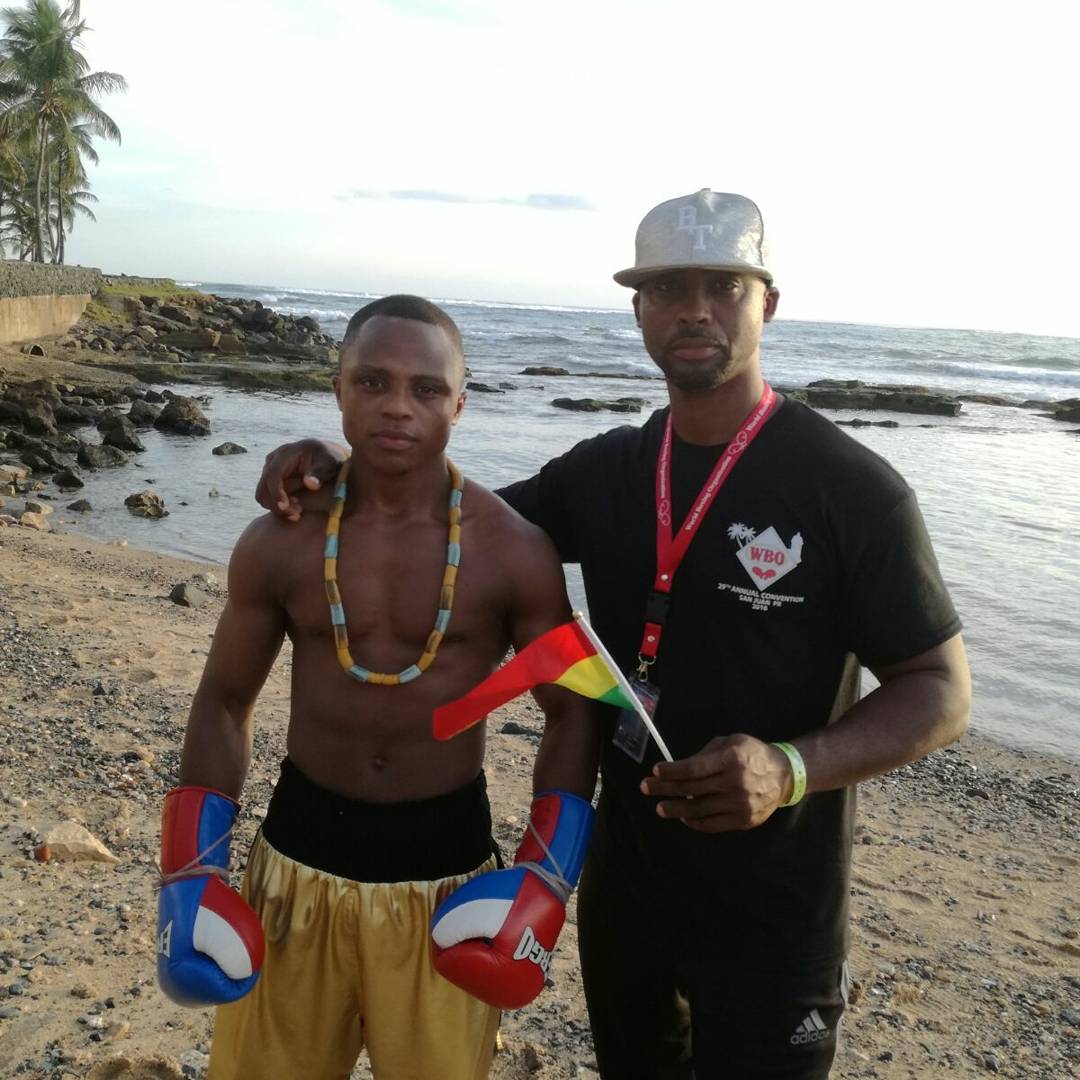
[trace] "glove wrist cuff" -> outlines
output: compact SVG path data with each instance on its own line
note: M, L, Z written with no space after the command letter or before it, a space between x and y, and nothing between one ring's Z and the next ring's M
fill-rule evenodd
M569 792L553 790L537 794L532 804L528 828L515 856L514 865L526 865L540 876L558 893L569 893L576 885L581 872L590 839L595 813L590 802Z
M194 786L182 786L173 789L166 795L162 817L160 868L164 879L206 873L216 873L227 878L231 833L240 805L227 795L210 788Z

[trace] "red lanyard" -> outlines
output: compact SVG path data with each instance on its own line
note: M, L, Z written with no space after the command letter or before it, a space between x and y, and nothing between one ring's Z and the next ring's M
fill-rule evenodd
M712 503L742 455L773 414L778 396L766 382L761 398L726 447L680 528L677 536L673 538L671 526L671 482L672 422L669 414L657 464L656 480L657 554L657 568L655 580L646 607L646 621L640 652L639 675L643 675L656 658L670 601L670 592L676 572Z

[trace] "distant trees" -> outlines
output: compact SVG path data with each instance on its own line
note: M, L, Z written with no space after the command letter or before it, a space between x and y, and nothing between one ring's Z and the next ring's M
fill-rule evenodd
M120 142L120 130L95 100L98 96L127 89L123 76L109 72L90 72L80 40L88 28L80 13L80 0L71 0L64 9L54 0L26 0L25 6L0 9L0 21L7 26L0 41L0 256L9 251L19 258L64 263L65 241L79 215L95 219L89 204L97 201L91 191L83 163L99 161L93 144L95 137Z

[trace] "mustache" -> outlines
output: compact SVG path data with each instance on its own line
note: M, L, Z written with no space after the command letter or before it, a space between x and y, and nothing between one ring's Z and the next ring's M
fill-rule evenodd
M704 330L698 329L686 329L680 331L672 336L671 341L676 342L681 342L695 340L704 341L718 346L722 343L716 336Z

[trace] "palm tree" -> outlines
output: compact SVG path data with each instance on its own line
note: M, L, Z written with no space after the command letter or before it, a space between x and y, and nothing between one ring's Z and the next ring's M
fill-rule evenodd
M91 132L86 124L68 124L66 119L57 123L50 144L50 168L48 177L49 196L46 201L48 224L48 236L53 262L63 264L66 232L71 232L76 211L96 221L93 214L83 203L98 201L89 191L90 186L83 163L84 158L96 165L100 159L93 146Z
M35 260L44 261L49 239L49 206L44 195L50 169L49 148L59 133L61 145L72 148L66 132L81 125L87 138L95 135L119 142L121 134L116 124L93 99L98 95L127 89L123 76L109 72L90 72L79 41L88 28L80 15L80 0L73 0L62 10L55 0L28 0L25 8L4 8L0 16L8 25L0 44L0 104L7 106L0 118L0 135L30 132L34 137L33 190L34 228L32 255ZM59 221L65 217L61 207Z
M23 158L16 140L10 137L0 135L0 257L3 257L4 249L8 226L14 214L13 204L18 197L26 181Z
M727 534L730 539L738 541L741 547L743 547L757 536L754 529L742 523L734 523L727 528Z

